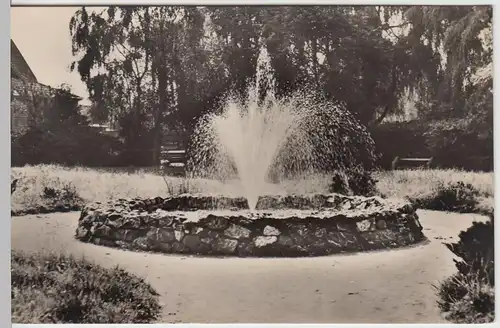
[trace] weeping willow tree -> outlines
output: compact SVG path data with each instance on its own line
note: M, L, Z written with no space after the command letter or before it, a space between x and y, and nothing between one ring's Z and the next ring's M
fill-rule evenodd
M421 94L426 101L427 113L421 113L436 118L449 116L458 117L465 116L470 108L468 101L480 87L473 80L474 74L482 67L492 62L492 51L491 42L484 38L491 37L492 17L492 6L413 6L402 11L403 18L408 24L407 34L398 40L399 45L407 45L411 51L413 73Z
M413 6L400 11L403 20L408 23L408 29L396 44L411 46L411 62L418 64L410 75L416 75L415 86L420 96L419 118L429 121L426 139L431 150L445 159L450 159L449 165L453 166L456 158L475 158L486 157L491 161L493 152L493 119L492 68L492 6Z

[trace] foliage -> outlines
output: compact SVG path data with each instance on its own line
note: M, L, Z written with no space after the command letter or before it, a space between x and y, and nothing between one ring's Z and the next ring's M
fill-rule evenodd
M455 260L455 264L460 274L465 275L473 273L477 275L478 279L487 280L490 284L494 286L494 218L492 213L488 222L473 222L473 225L465 231L462 231L459 236L459 242L455 243L449 243L445 244L450 251L460 258L460 260Z
M101 120L120 121L121 133L129 150L140 148L140 139L149 130L153 130L151 145L155 148L154 161L158 159L162 125L174 125L189 122L192 109L203 107L204 95L211 96L214 87L219 86L208 78L218 69L211 70L210 61L206 59L201 42L203 34L203 21L200 10L194 7L167 6L157 7L128 6L122 7L111 6L105 10L90 12L84 7L75 14L70 23L70 29L73 40L73 55L81 57L72 64L72 69L77 69L82 79L86 83L91 99L96 105L92 115Z
M16 323L146 323L154 321L159 317L160 309L157 298L157 293L142 279L131 275L119 268L105 269L83 259L79 260L72 257L49 255L28 255L14 251L11 255L11 283L12 321Z
M470 228L460 233L458 243L446 243L447 248L457 256L460 260L454 260L458 273L449 278L437 287L439 299L438 303L441 310L446 313L448 319L458 323L484 323L493 322L495 313L494 276L494 216L492 212L489 222L474 222Z
M471 80L477 69L492 61L492 47L482 41L484 30L491 32L492 12L492 6L411 6L398 10L409 24L407 34L396 39L398 44L410 46L412 63L421 66L414 70L414 78L425 83L417 84L429 109L428 115L434 118L447 117L459 117L464 115L464 104L477 87Z
M380 123L389 115L403 111L400 99L411 90L417 95L415 107L424 126L427 120L437 121L436 129L425 131L430 139L428 147L435 153L451 147L455 153L460 154L460 141L437 145L442 140L450 141L454 137L438 135L440 121L450 119L446 124L456 125L455 120L467 120L466 129L448 129L442 133L463 133L468 146L484 144L481 156L490 150L492 142L492 41L491 6L300 6L251 7L112 6L105 9L80 9L70 21L74 59L73 67L86 84L93 102L92 117L97 120L118 122L128 151L143 148L154 149L151 161L157 163L163 132L181 126L187 133L191 132L200 116L217 109L228 92L243 94L255 72L259 50L264 45L270 54L279 97L286 97L299 90L319 90L328 101L343 103L361 124L372 127ZM391 152L391 146L380 146L382 152ZM481 133L477 140L472 137L477 133Z
M21 134L12 137L11 144L12 157L11 161L12 165L59 163L65 165L83 165L92 166L113 165L115 154L121 149L121 142L112 137L103 135L88 126L88 120L81 112L81 108L78 103L80 98L73 96L69 87L64 85L59 88L51 90L50 97L45 106L39 107L36 111L42 114L35 124L30 125L28 130Z
M64 165L109 166L116 165L116 157L115 153L119 151L121 147L120 142L112 137L106 136L88 127L74 126L63 126L53 127L49 129L43 125L32 129L21 136L13 140L11 145L12 153L11 163L15 166L30 164L45 164L58 163Z
M473 128L474 122L470 119L449 119L430 123L427 130L423 134L430 153L435 156L443 167L461 167L493 169L493 134L491 129L480 131L479 127ZM484 163L480 162L476 163L470 161L476 159L485 159L489 161Z
M76 186L70 181L66 181L56 176L51 178L50 182L40 181L31 181L23 176L18 176L16 192L11 196L14 204L18 198L22 199L23 205L20 209L16 204L12 208L11 215L34 214L56 212L65 212L80 209L84 202L78 191ZM30 195L29 190L36 189L36 195ZM34 182L38 184L36 187L29 184Z
M390 169L392 161L396 157L433 157L433 163L441 168L451 168L486 171L490 171L493 167L493 148L492 111L486 110L482 113L471 115L467 118L438 120L434 121L422 121L416 120L408 122L397 122L385 123L369 128L378 152L382 154L378 163L383 168Z
M385 169L391 169L392 162L395 157L426 157L435 155L427 148L426 141L424 134L427 129L427 124L415 120L408 122L395 122L385 123L375 126L370 127L370 132L376 146L377 151L381 154L378 162L379 166Z
M341 171L335 171L332 177L332 181L330 187L330 192L332 192L350 195L355 195L372 196L376 194L376 181L373 177L372 172L365 170L361 167L356 167L345 172Z
M443 184L438 185L434 194L426 198L416 200L419 206L428 209L458 212L474 212L478 202L479 191L470 183L466 184L460 181L459 182L447 185Z
M440 285L435 287L439 298L438 303L439 308L444 314L446 319L455 323L474 324L490 323L494 321L495 317L495 292L494 287L485 282L477 279L474 274L464 275L460 274L456 274L443 281Z
M406 56L400 48L395 48L388 39L383 37L384 30L390 27L384 23L380 14L381 6L312 6L304 7L290 6L288 7L269 7L263 33L267 47L273 56L273 63L276 67L278 87L284 92L306 86L323 91L327 98L344 102L362 124L370 124L376 121L380 121L389 113L396 109L395 104L404 88L400 85L403 77L398 69L400 59Z

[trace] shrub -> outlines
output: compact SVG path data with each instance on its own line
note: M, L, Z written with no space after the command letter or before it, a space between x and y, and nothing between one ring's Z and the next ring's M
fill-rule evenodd
M338 171L334 172L330 186L330 192L345 194L350 194L368 196L373 196L376 192L376 181L373 177L371 172L362 168L360 166L344 171Z
M458 271L455 275L445 280L440 286L436 287L439 297L438 304L441 310L446 313L448 319L457 323L485 323L493 321L495 312L494 282L494 219L492 213L488 222L474 222L472 226L459 234L459 241L455 243L445 243L449 250L453 252L461 260L454 260Z
M490 128L486 128L483 124L479 126L474 125L473 118L467 117L468 118L439 120L433 122L429 122L427 131L424 134L427 146L433 156L437 158L439 164L445 167L466 167L470 169L490 170L493 169L493 144L492 121L489 122Z
M24 176L18 176L17 181L18 181L16 191L12 196L13 199L12 214L42 213L64 211L76 210L80 208L84 201L78 192L75 185L70 181L66 181L56 176L52 176L49 180L42 177L38 181Z
M417 120L406 122L388 122L376 125L370 127L370 131L376 146L377 151L381 153L378 163L383 169L390 169L393 160L396 156L401 157L428 157L432 156L430 151L426 145L424 134L427 128L425 123Z
M87 261L64 256L46 255L28 256L24 254L13 252L11 259L11 276L12 322L17 323L148 323L157 319L160 312L160 307L157 300L157 293L142 279L129 274L120 268L105 269Z
M462 181L446 185L442 183L437 186L435 194L416 200L419 206L428 209L459 212L474 212L475 209L478 203L478 197L480 196L480 192L471 183L464 184Z
M494 286L490 285L484 281L480 280L473 274L464 275L460 274L456 274L447 279L438 287L436 287L439 299L438 304L441 311L445 313L446 319L456 323L488 323L494 321L495 309L495 299Z
M122 150L123 146L119 140L110 136L103 135L89 127L83 126L65 126L49 127L40 126L29 130L24 134L12 140L11 149L12 155L11 162L12 166L21 166L27 164L50 164L54 163L66 165L107 166L111 166L115 164L117 160L117 154Z
M454 260L456 267L460 274L465 275L472 273L476 274L479 279L485 279L494 286L494 222L493 215L490 215L490 221L486 222L473 222L472 226L459 234L459 241L456 243L445 243L446 247L458 257L462 260Z
M470 170L489 171L493 169L493 138L492 101L478 101L475 105L476 109L468 111L470 114L465 118L425 120L417 120L406 122L388 122L370 127L370 131L377 148L382 155L379 159L378 164L385 169L389 169L393 160L396 156L403 157L433 157L435 164L442 168L458 168Z

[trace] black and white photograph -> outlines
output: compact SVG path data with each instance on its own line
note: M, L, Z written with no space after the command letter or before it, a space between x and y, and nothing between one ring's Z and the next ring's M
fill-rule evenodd
M457 5L309 4L159 5L124 3L120 5L60 6L13 5L10 9L10 233L11 321L15 324L425 324L485 324L495 322L493 102L493 5Z

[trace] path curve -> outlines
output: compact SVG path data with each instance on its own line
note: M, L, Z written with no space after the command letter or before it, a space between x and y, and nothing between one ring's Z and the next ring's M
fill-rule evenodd
M461 230L467 229L475 221L486 221L485 217L479 215L446 213L420 210L418 214L425 233L430 242L411 248L347 255L335 255L312 258L261 258L207 258L134 252L81 243L73 238L79 214L75 212L12 217L11 249L29 252L54 252L82 256L106 267L119 266L134 274L145 278L159 293L163 309L161 322L207 323L444 323L436 304L436 297L432 286L455 272L452 254L441 242L455 240Z

